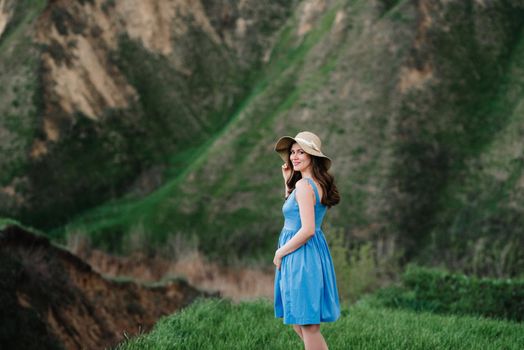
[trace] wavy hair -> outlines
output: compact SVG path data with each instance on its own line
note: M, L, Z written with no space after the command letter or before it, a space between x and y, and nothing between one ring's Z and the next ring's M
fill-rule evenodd
M313 176L319 183L322 188L323 192L321 203L330 208L340 202L340 196L337 188L334 182L334 176L329 173L326 167L326 164L323 157L320 157L309 154L311 158L312 164ZM296 184L302 177L299 171L295 172L289 156L287 159L287 164L292 174L286 182L289 189L288 194L289 196L294 189ZM288 154L290 156L291 148L294 143L289 146Z

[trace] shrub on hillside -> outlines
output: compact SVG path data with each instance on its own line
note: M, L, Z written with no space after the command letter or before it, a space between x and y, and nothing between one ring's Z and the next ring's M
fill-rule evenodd
M382 250L378 252L375 244L371 242L358 243L351 246L347 245L344 235L344 230L340 227L336 227L326 223L325 228L326 236L333 262L336 275L339 294L341 301L345 303L355 302L364 295L372 292L381 287L390 283L392 275L398 275L398 252Z
M441 313L448 313L480 315L495 318L503 318L518 321L524 321L524 280L476 278L460 274L456 274L437 269L410 266L403 274L401 280L401 286L390 287L379 290L374 296L374 300L380 304L387 306L412 309L418 311L429 311Z

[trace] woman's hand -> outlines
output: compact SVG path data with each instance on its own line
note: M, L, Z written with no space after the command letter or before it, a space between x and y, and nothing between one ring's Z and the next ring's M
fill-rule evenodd
M292 170L288 165L287 162L282 165L282 173L285 183L288 180L291 174Z
M279 250L278 249L275 253L274 259L273 262L277 268L278 269L280 269L282 258L282 256Z

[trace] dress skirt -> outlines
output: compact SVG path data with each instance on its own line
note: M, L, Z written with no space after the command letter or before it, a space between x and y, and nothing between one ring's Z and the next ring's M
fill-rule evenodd
M295 324L302 325L336 321L340 315L339 297L332 258L324 234L321 229L317 228L314 235L302 246L282 258L280 269L275 268L274 301L275 318L283 318L283 324ZM284 227L280 233L278 247L283 245L296 234L297 230Z

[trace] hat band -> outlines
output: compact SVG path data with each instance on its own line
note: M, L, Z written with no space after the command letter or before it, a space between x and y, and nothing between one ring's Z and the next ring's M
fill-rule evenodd
M309 141L305 139L299 137L295 137L295 141L296 140L300 141L304 143L318 152L322 153L321 152L319 148L313 141Z

